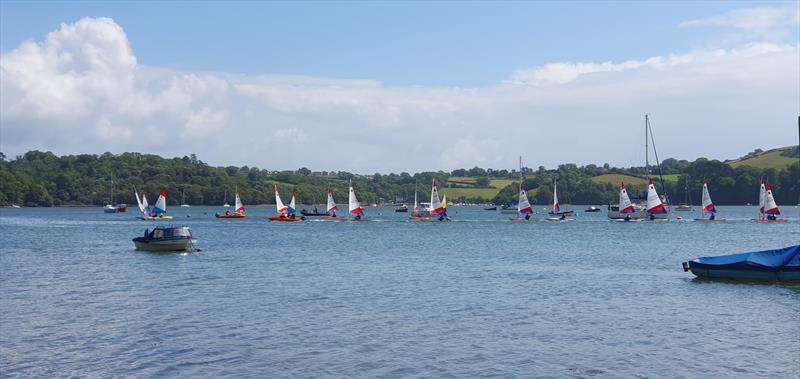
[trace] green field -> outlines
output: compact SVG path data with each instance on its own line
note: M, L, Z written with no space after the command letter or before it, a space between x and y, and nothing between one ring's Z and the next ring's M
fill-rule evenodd
M444 187L439 191L454 199L461 197L470 198L480 198L488 201L494 198L499 191L515 181L511 179L501 178L490 178L490 188L454 188ZM464 186L474 186L477 180L477 177L450 177L447 182Z
M782 152L790 151L797 148L791 145L791 147L787 147L770 150L742 160L736 160L728 162L731 167L749 166L764 169L768 168L781 169L789 166L799 160L795 157L782 156Z
M606 174L597 176L590 178L595 183L601 184L610 183L614 185L619 185L620 182L623 181L628 184L637 185L642 185L646 184L646 180L642 178L635 177L627 175L617 174Z
M444 188L440 189L440 193L445 194L449 197L447 198L454 200L461 197L470 198L480 198L486 200L492 200L496 196L500 189L496 188Z

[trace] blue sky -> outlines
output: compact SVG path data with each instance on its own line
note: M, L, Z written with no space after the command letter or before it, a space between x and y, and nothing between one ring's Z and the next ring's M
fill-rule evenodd
M597 2L350 2L143 2L25 2L3 1L0 17L0 47L5 53L26 39L41 37L63 22L73 22L83 17L111 17L125 29L140 64L188 69L250 74L294 74L351 79L373 79L387 84L417 85L482 86L500 81L514 69L541 65L553 61L594 61L642 59L667 52L687 50L708 45L717 31L677 28L680 21L708 17L733 9L776 4L781 2Z
M644 161L643 115L650 112L661 157L730 159L753 150L795 145L800 104L800 1L774 2L276 2L29 2L1 1L0 6L0 150L10 157L35 148L62 154L138 151L174 157L197 153L202 160L217 165L245 165L273 169L345 170L358 173L417 171L471 167L514 168L521 154L529 166L553 167L561 163L639 165Z

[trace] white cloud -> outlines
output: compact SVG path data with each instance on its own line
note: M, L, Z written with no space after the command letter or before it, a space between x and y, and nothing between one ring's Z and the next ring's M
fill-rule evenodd
M702 27L729 27L738 29L763 37L770 37L775 36L776 32L784 28L791 27L796 31L798 23L800 25L800 8L795 6L791 7L762 7L732 10L723 14L702 19L690 20L680 23L679 26L687 28Z
M706 49L621 62L557 62L513 72L508 79L491 87L387 86L377 81L276 75L237 75L222 73L182 71L139 65L122 28L111 20L86 18L48 34L42 42L27 42L0 57L0 150L12 156L34 148L63 153L141 151L169 156L196 153L205 161L218 165L246 165L272 169L307 167L317 170L344 170L367 173L449 169L474 166L514 168L520 154L530 166L580 163L642 164L643 152L640 146L642 113L652 112L659 152L665 157L735 157L756 147L785 146L796 142L795 122L800 101L799 47L795 44L758 42L727 49Z

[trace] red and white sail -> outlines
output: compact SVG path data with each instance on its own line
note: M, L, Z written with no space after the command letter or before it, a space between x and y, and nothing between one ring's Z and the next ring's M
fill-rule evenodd
M713 203L711 199L709 191L707 185L707 181L704 179L702 194L702 200L703 214L711 214L717 212Z
M648 214L666 214L667 212L653 184L652 179L648 179L648 187L646 209Z
M780 211L774 199L772 191L772 186L767 183L766 186L765 200L764 209L764 213L770 215L779 215Z
M330 213L334 213L337 209L337 207L333 197L332 192L329 188L327 194L327 212Z
M763 215L765 212L765 200L766 190L764 182L762 177L760 181L759 200L759 212Z
M629 196L623 182L620 183L619 204L619 214L629 214L635 212L635 208L629 197Z
M154 214L157 215L165 214L166 212L166 191L162 190L154 206Z
M554 183L553 198L553 205L552 212L555 213L560 213L560 205L558 201L557 194L557 183Z
M275 197L276 203L277 213L284 215L288 213L288 207L285 206L282 201L279 194L277 185L274 186L275 193Z
M445 211L438 195L438 190L435 179L433 179L432 184L431 198L430 203L431 201L431 209L430 214L435 215L441 214Z
M526 191L524 186L521 182L519 189L518 212L519 213L526 214L533 213L532 207L527 197Z
M245 209L240 197L240 195L238 192L238 188L235 193L235 212L238 213L244 213Z
M364 212L357 198L352 185L352 179L349 182L349 213L356 215L362 215Z

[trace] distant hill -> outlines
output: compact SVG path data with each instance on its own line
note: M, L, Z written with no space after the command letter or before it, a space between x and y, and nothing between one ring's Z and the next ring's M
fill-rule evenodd
M738 159L726 161L731 167L736 168L742 166L749 166L762 169L781 169L789 167L793 163L798 162L798 150L797 146L790 146L763 151L758 149Z

